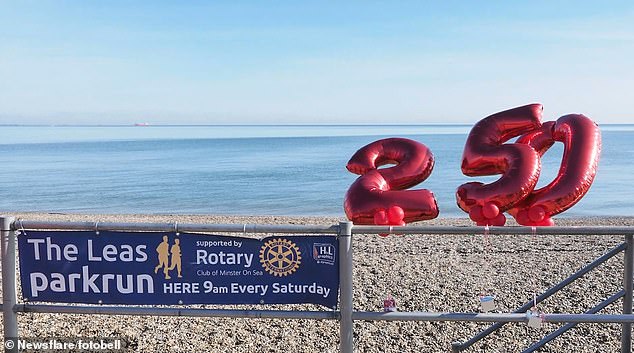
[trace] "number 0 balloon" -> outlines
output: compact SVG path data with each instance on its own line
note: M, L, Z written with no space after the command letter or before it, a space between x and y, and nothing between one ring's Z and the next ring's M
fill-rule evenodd
M530 226L550 226L555 224L551 217L564 211L571 207L581 199L588 191L595 177L599 160L601 145L601 137L599 128L593 121L583 115L573 114L561 117L557 121L544 124L540 131L523 136L518 142L526 143L535 148L542 156L556 141L564 143L564 150L561 165L557 177L549 184L540 189L532 191L529 196L513 209L509 210L519 224Z

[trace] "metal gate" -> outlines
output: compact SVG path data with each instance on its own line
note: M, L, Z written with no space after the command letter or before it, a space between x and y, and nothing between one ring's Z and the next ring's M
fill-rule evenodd
M435 234L450 235L483 233L484 227L426 226L355 226L350 222L342 222L336 225L288 225L145 223L93 222L54 222L31 220L16 220L11 217L0 217L2 240L1 248L2 256L3 319L5 340L19 336L17 321L19 313L61 313L84 314L138 315L255 318L306 319L323 319L338 320L340 329L340 353L352 353L354 348L353 333L353 320L375 321L379 320L398 321L415 321L490 322L495 324L464 343L455 343L452 348L454 352L462 351L508 322L528 322L526 313L533 301L528 302L512 313L405 312L370 312L353 310L353 265L352 236L358 234ZM171 307L146 307L103 305L99 306L25 303L17 301L16 258L16 232L20 230L92 230L170 232L196 232L251 233L328 234L338 236L340 287L338 311L253 310L236 310ZM632 344L631 338L634 319L632 308L634 261L634 227L487 227L488 234L509 235L620 235L625 237L624 242L537 297L536 301L541 302L547 298L617 254L624 252L625 265L622 290L616 293L584 314L544 314L543 322L566 324L526 350L532 352L579 323L620 323L622 327L622 352L631 352ZM623 314L598 314L598 312L623 296ZM5 347L5 351L15 352L18 348L10 349Z

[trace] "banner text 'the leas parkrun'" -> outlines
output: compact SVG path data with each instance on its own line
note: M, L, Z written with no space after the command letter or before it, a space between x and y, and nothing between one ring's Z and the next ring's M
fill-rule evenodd
M51 273L50 278L40 272L30 273L31 299L37 299L39 292L49 289L54 292L108 293L115 290L122 294L139 293L154 293L154 282L152 276L145 274L132 275L112 274L91 274L89 266L82 266L82 273L71 273L67 274L57 273ZM87 261L92 262L145 262L148 258L146 251L146 245L138 245L134 247L125 243L118 246L110 244L106 245L101 249L95 249L92 240L87 239ZM44 239L36 238L28 239L27 243L33 246L34 260L59 261L67 261L72 262L78 260L79 248L74 244L67 244L62 247L52 242L50 236Z

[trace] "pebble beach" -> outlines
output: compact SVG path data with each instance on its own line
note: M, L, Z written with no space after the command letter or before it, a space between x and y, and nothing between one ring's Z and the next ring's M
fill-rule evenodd
M384 297L393 296L399 311L478 312L480 294L496 295L496 312L511 312L538 293L554 285L622 242L623 236L555 236L549 235L511 236L475 234L467 235L421 235L398 236L355 235L353 239L354 261L354 309L358 311L381 311ZM51 314L19 314L19 332L22 337L103 337L124 336L131 340L131 352L338 352L339 324L334 320L241 319ZM466 340L489 325L480 323L376 322L355 321L355 352L450 352L452 342ZM622 288L623 274L623 255L618 255L544 302L539 307L544 313L582 313ZM192 215L114 215L11 213L7 215L30 220L75 221L282 224L336 224L344 219L331 217L236 216ZM621 326L616 324L580 324L573 329L546 345L542 352L620 352ZM540 328L530 328L524 323L509 323L497 332L478 342L465 352L520 352L561 325L545 324ZM620 217L568 218L555 219L558 226L634 226L634 218ZM299 310L329 310L315 305L274 305L265 307L225 306L221 308L239 308ZM472 225L468 219L449 218L430 221L416 225ZM601 313L620 313L622 303L620 299ZM196 307L217 308L209 305Z

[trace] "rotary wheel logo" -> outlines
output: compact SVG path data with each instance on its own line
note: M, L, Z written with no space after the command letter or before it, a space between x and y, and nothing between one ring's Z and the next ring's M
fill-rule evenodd
M271 275L280 277L288 275L296 271L301 263L301 253L298 247L292 242L286 239L273 239L265 243L260 250L260 261L264 269Z

